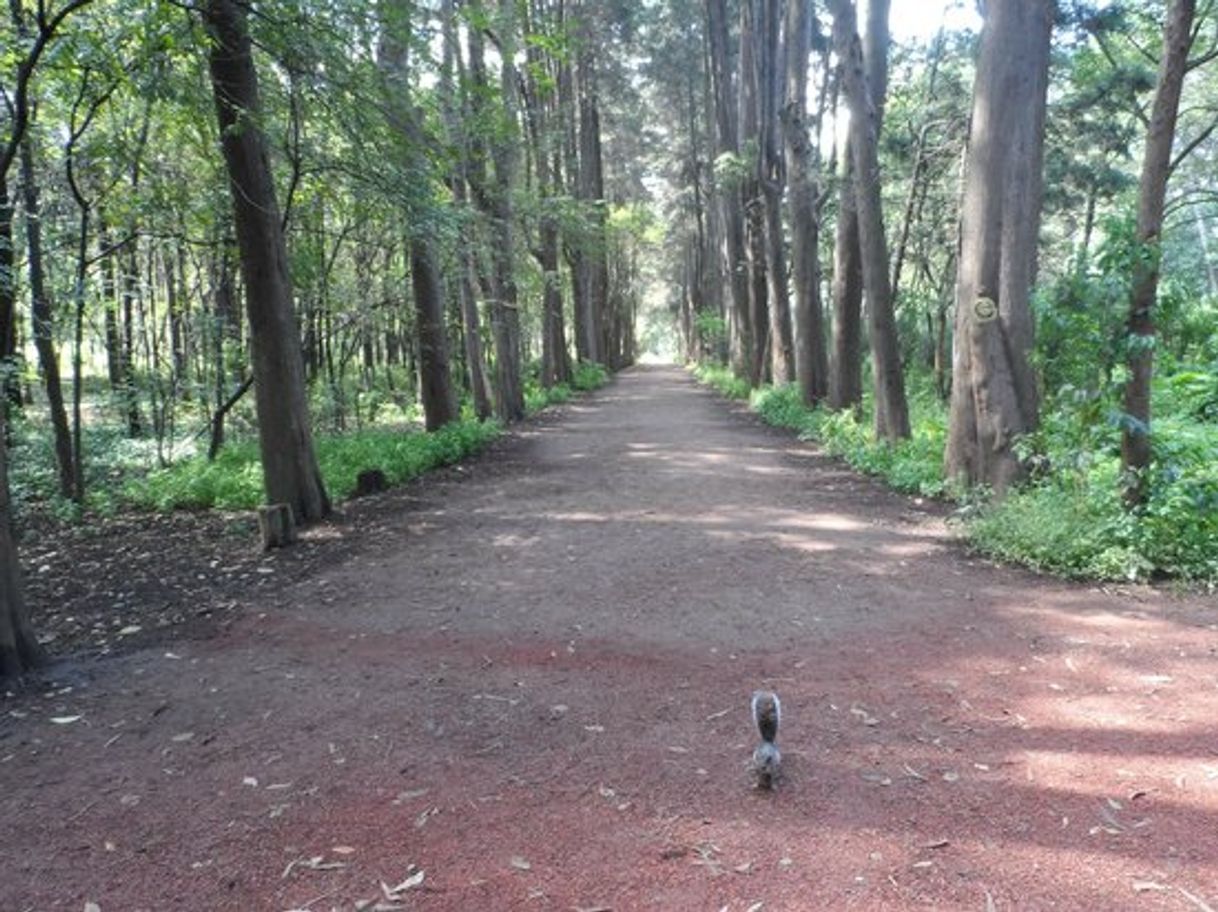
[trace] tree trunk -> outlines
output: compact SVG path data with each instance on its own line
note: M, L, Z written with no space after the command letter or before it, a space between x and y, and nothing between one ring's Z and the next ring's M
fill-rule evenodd
M854 172L854 158L851 136L843 138L839 154L839 207L835 233L832 299L834 313L829 403L832 409L856 408L862 403L862 303L864 287ZM873 107L877 139L881 131L887 86L888 26L889 0L867 0L862 53L871 103Z
M730 177L718 183L722 231L722 253L723 267L730 290L730 358L734 375L745 380L751 376L751 363L754 346L754 332L749 306L749 277L745 251L744 218L739 183ZM726 0L705 0L709 60L713 87L716 157L739 155L739 143L733 71L729 55L727 12Z
M991 0L981 37L961 212L961 250L957 282L950 424L945 456L947 477L971 484L986 484L1001 495L1022 473L1013 445L1018 437L1034 429L1038 419L1037 389L1029 358L1035 340L1029 298L1036 271L1037 243L1043 186L1042 169L1047 78L1054 7L1052 0Z
M838 169L839 203L835 228L834 263L831 292L834 315L832 330L833 355L829 388L829 404L831 409L838 410L858 407L862 401L862 302L863 284L860 251L858 241L858 215L856 210L851 145L848 136L841 145Z
M2 410L0 410L0 678L19 675L45 662L45 654L34 635L22 589L21 572L14 535L11 502L8 480L7 449L7 429Z
M1153 319L1161 256L1161 238L1167 182L1172 168L1171 155L1184 76L1187 70L1196 0L1173 0L1165 21L1163 49L1141 171L1136 231L1137 241L1145 252L1136 258L1128 314L1127 364L1131 375L1125 386L1121 449L1125 503L1132 506L1144 503L1149 493L1147 473L1151 460L1151 386L1155 329Z
M544 284L542 316L542 357L541 384L546 388L570 381L572 374L564 327L559 225L555 210L555 198L560 193L558 185L562 159L561 138L556 127L560 122L561 113L556 104L558 95L551 86L543 85L542 76L552 78L557 68L555 62L543 55L541 47L535 43L528 46L524 97L541 211L537 220L537 245L532 252L541 270ZM544 26L540 20L541 12L534 3L530 8L531 19L528 25L530 33L540 34Z
M419 349L419 387L427 431L433 431L459 417L457 398L452 386L444 305L445 293L433 241L421 230L410 229L408 246ZM415 3L403 2L389 5L382 2L378 8L381 27L379 54L389 121L397 135L402 167L406 173L423 175L425 181L431 166L422 153L428 142L421 125L422 120L410 97L409 72L409 46L411 29L415 26Z
M409 244L412 284L416 308L416 330L419 342L420 392L427 431L433 431L459 418L459 408L451 382L448 345L445 318L443 285L433 246L428 240L416 237Z
M11 409L20 408L22 404L20 381L20 370L17 326L14 245L14 211L13 200L9 195L6 179L0 174L0 387L0 394L6 414L11 414Z
M600 117L594 44L589 20L589 4L581 1L577 7L579 19L577 30L580 37L574 83L574 91L579 114L577 196L583 204L585 217L591 221L588 241L582 245L579 267L584 270L584 289L582 330L585 336L583 345L586 361L607 362L608 322L608 276L606 223Z
M497 413L507 422L520 420L525 414L521 363L522 357L518 296L514 273L514 243L512 191L517 165L517 141L516 71L509 50L514 46L515 30L512 0L500 0L498 28L501 51L500 95L503 107L498 113L500 128L489 140L479 138L474 141L479 147L473 156L477 164L470 167L469 177L477 202L490 219L493 241L491 254L493 279L490 313L495 349L495 384ZM467 33L469 48L469 64L475 116L489 119L494 115L485 105L490 90L485 67L483 36L478 28L470 28ZM494 162L494 180L487 179L485 164L488 157ZM481 3L476 0L471 4L476 14L481 14Z
M250 328L262 464L267 503L287 503L299 523L322 519L331 509L314 452L298 327L295 318L285 242L264 138L258 123L260 103L244 7L235 0L208 0L202 15L213 42L209 62L223 149L229 176Z
M785 67L786 91L782 117L789 188L793 270L796 300L794 327L794 349L796 380L803 403L811 408L823 400L827 392L828 366L820 291L819 220L817 201L819 194L814 161L814 154L807 122L807 81L812 23L810 0L788 0L785 30Z
M759 159L759 175L765 208L770 344L770 365L773 382L780 385L790 384L796 379L794 342L790 304L782 202L787 176L783 155L779 116L782 103L784 73L781 58L781 12L779 3L762 3L757 66L761 107L761 139Z
M465 214L472 214L468 207L468 172L471 149L465 122L460 113L456 83L464 84L464 73L457 34L456 7L454 0L443 0L441 15L443 39L443 59L439 84L441 107L450 142L459 150L456 166L448 179L458 210ZM462 231L458 244L456 268L459 274L457 291L462 320L465 363L476 416L481 420L489 419L493 412L490 390L486 375L486 360L482 342L481 321L471 273L474 268L471 239L468 231Z
M834 42L843 70L843 78L851 112L850 135L864 284L867 293L869 325L873 362L876 436L892 442L910 436L910 429L896 325L892 305L887 246L884 232L878 152L878 129L856 24L853 4L846 0L833 0Z
M760 26L762 0L743 0L740 4L738 108L739 139L741 147L757 157L741 185L749 298L749 319L752 332L753 348L749 355L749 382L752 387L760 386L770 373L766 355L772 340L769 331L769 286L767 274L766 216L758 163L762 154L761 117L761 80L757 33Z
M32 335L38 355L52 424L60 493L64 498L73 498L75 490L74 461L71 435L63 393L58 356L55 349L53 304L45 287L42 239L42 223L37 182L30 139L28 134L20 147L20 154L27 237L27 254L31 301Z

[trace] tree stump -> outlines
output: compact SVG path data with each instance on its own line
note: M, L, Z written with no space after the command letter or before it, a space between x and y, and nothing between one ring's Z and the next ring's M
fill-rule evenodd
M355 497L362 497L381 492L387 489L388 483L386 476L382 470L374 468L361 471L357 477Z
M266 551L286 546L296 541L296 531L292 511L288 504L279 503L258 507L258 515L263 547Z

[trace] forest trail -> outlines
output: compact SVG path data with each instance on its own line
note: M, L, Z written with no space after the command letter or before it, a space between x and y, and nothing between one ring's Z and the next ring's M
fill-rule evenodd
M390 909L756 909L1203 909L1218 902L1218 620L1212 599L1066 584L970 558L951 539L940 508L895 495L701 389L675 367L625 371L611 386L523 428L489 457L409 489L385 529L346 557L279 588L215 640L176 642L88 667L70 693L23 698L0 724L0 910L197 910ZM787 777L774 795L752 791L744 765L755 742L746 701L759 685L781 692Z

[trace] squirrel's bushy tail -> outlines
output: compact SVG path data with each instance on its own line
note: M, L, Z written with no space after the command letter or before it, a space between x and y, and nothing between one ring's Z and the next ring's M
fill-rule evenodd
M752 699L752 709L753 717L763 742L772 743L776 741L780 722L781 706L777 694L769 691L756 691Z

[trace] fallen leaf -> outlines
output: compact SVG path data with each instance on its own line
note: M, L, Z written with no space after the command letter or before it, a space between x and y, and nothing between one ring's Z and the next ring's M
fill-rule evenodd
M194 738L194 732L184 732L173 736L171 740L176 743L182 743L190 741Z
M997 912L997 906L991 894L986 889L985 893L986 899L986 912Z
M59 725L65 725L74 723L80 720L83 716L79 715L72 715L70 716L63 716L53 717L49 720L54 724Z
M519 856L513 856L510 860L510 865L514 868L523 871L527 871L531 870L531 864L523 858Z
M397 885L391 888L382 881L380 885L386 899L392 902L398 901L402 898L400 894L419 886L424 882L425 876L425 871L420 869Z
M939 839L923 844L921 848L930 849L937 849L944 848L950 845L950 841L947 839Z
M1131 886L1134 891L1139 893L1156 891L1160 892L1170 890L1170 887L1153 881L1134 881Z
M258 779L252 776L245 776L242 781L242 786L257 788L259 784Z
M99 905L91 901L87 901L84 905L84 908L83 912L101 912Z

